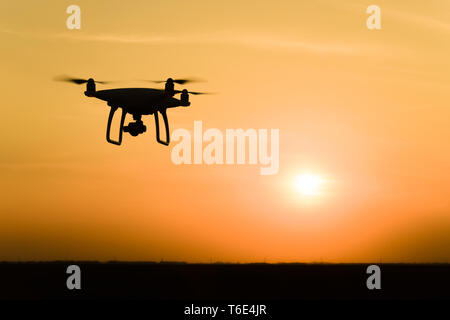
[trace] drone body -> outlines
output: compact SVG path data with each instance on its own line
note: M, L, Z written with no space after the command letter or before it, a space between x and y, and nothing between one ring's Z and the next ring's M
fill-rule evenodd
M152 115L154 112L159 111L165 108L171 108L181 106L189 106L190 102L186 98L181 100L173 97L158 89L144 88L122 88L118 89L113 89L90 92L86 91L85 95L89 97L94 97L107 102L109 106L114 107L123 108L126 112L131 114Z
M189 93L186 89L180 91L174 89L174 83L183 84L193 80L174 80L170 78L165 81L165 89L139 88L122 88L96 91L96 82L91 78L87 80L82 79L64 78L56 80L66 81L78 84L87 83L84 94L88 97L93 97L105 101L111 107L108 119L106 134L106 138L108 142L116 145L121 145L123 132L127 132L134 137L147 131L146 127L141 119L143 115L154 115L157 142L167 146L170 142L170 138L169 127L166 110L169 108L190 106L189 97ZM112 140L110 134L112 121L115 113L120 107L122 110L118 140ZM166 139L162 140L160 136L158 112L162 114L165 126L165 133ZM135 122L131 122L126 126L123 125L127 114L131 114ZM174 94L181 93L180 99L174 98ZM192 94L203 94L199 92L190 92Z

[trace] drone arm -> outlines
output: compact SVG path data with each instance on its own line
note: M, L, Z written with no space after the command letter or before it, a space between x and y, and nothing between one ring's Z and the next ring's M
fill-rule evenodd
M158 115L158 111L155 111L154 116L155 119L156 135L157 142L165 145L168 146L170 142L170 137L168 120L165 108L164 110L161 111L161 112L164 121L166 134L166 141L164 141L160 139L159 120Z
M122 109L122 112L120 125L119 136L118 141L115 141L110 138L110 132L112 120L115 113L118 108L116 107L111 107L111 108L108 119L107 127L106 138L108 142L116 145L120 145L122 141L122 137L124 121L126 116L126 112Z

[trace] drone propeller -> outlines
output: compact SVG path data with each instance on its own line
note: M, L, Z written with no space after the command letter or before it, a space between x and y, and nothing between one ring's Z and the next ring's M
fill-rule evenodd
M203 92L187 92L190 94L197 95L211 94L213 93Z
M199 79L195 78L191 78L189 79L172 79L173 82L179 84L183 85L183 84L195 82L203 82L204 80ZM155 83L164 83L168 81L166 80L160 80L156 81L152 80L144 80L147 81Z
M214 93L204 92L197 92L187 91L188 94L199 95L209 94L213 94ZM181 93L184 91L176 90L175 89L175 94Z
M59 81L68 82L74 83L80 85L88 82L88 80L84 79L77 78L73 78L68 76L59 76L54 78L55 81ZM100 81L95 81L96 83L105 84L109 83L110 82Z

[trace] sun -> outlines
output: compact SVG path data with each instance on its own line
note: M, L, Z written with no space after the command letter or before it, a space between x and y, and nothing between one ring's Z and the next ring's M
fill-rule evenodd
M323 179L319 176L314 174L309 174L305 173L300 175L295 178L295 187L299 193L300 192L303 195L312 196L319 195L320 193L320 188L323 183Z

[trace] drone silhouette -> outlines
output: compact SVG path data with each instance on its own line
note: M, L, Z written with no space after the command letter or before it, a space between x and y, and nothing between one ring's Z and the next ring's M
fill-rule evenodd
M208 93L200 92L190 92L186 89L181 90L175 90L174 83L182 85L191 82L199 81L194 79L175 79L169 78L165 81L150 81L156 83L165 83L165 89L141 88L120 88L96 91L96 83L105 84L109 82L101 81L95 81L92 77L87 80L63 76L54 79L60 81L69 82L80 85L86 83L86 91L83 93L88 97L94 97L98 99L106 101L107 105L111 107L108 119L106 134L106 140L110 143L117 145L121 145L123 132L126 132L135 137L145 132L147 129L142 120L142 115L154 115L156 132L156 139L158 143L168 146L170 142L169 124L166 112L168 108L183 107L190 107L189 94L198 95ZM110 134L112 121L115 113L120 107L122 110L118 140L111 139ZM159 120L158 111L162 115L165 126L165 141L160 138ZM129 122L128 125L124 126L125 119L127 114L132 114L134 122ZM180 99L174 98L174 95L181 93Z

